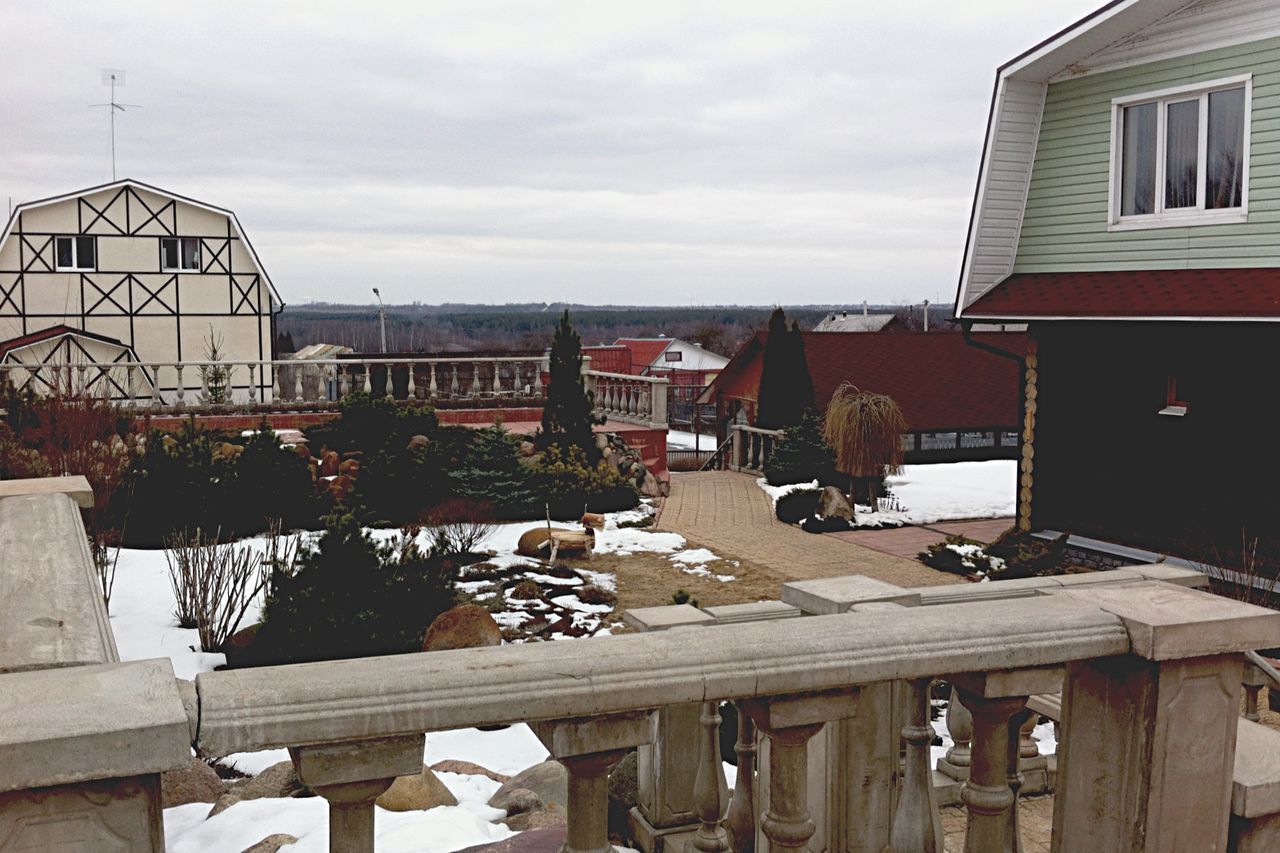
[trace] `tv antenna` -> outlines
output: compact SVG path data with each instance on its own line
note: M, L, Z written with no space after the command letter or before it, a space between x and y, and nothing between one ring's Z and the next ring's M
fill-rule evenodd
M125 112L127 108L141 108L141 105L119 103L115 100L117 87L124 88L126 81L125 71L121 69L102 69L101 80L102 85L110 87L110 99L108 103L89 105L95 108L103 107L108 108L110 120L111 158L112 168L112 181L116 181L115 128L116 111Z

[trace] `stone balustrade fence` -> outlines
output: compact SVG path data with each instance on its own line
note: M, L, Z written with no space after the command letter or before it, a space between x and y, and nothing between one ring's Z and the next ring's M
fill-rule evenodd
M425 733L526 721L569 775L567 853L606 853L609 769L631 748L641 748L641 799L652 801L655 789L692 791L691 850L940 851L941 835L929 772L928 687L938 677L953 685L970 718L968 776L960 797L967 809L966 851L1017 851L1018 758L1031 695L1061 691L1062 719L1053 832L1055 850L1225 851L1243 651L1280 645L1280 614L1184 587L1157 567L1094 584L1054 578L984 584L982 592L905 590L859 576L786 585L781 602L725 608L632 611L628 619L649 630L605 638L201 673L193 684L176 680L167 659L119 663L104 619L92 612L93 575L84 532L72 499L84 489L26 482L0 491L0 576L9 590L40 575L43 589L0 599L0 658L0 848L82 849L66 839L111 838L117 850L163 849L158 772L185 765L191 748L208 756L287 746L301 780L330 803L330 850L372 851L376 798L396 777L421 771ZM717 731L725 702L739 709L739 776L731 801L724 796ZM693 741L672 742L692 722ZM686 753L683 761L668 761L673 745Z

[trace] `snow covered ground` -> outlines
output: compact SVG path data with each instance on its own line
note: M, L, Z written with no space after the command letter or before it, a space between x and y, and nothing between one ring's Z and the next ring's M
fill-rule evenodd
M179 678L191 679L224 663L223 655L200 652L197 630L176 628L173 616L175 603L163 550L121 549L110 609L111 624L122 660L169 657ZM209 819L210 804L196 803L165 810L166 846L175 853L202 851L236 853L276 832L297 836L298 842L284 851L327 851L328 815L325 800L317 797L242 801ZM378 809L376 842L378 851L444 853L505 838L515 833L496 821L505 814L485 805L498 784L484 776L440 773L440 778L458 799L459 805L403 814ZM448 759L469 761L501 774L513 775L548 758L546 750L525 724L494 731L466 729L428 734L423 762L430 765ZM607 515L605 529L596 532L596 552L623 555L645 552L667 555L680 569L695 574L710 574L704 564L720 559L707 549L690 549L678 534L617 526L643 519L652 511L645 509ZM545 525L545 521L499 525L478 547L496 552L488 563L505 566L531 562L513 552L522 532ZM244 773L252 775L289 758L285 749L230 755L224 761ZM606 573L591 573L593 582L612 587L614 576ZM248 610L242 625L252 624L259 617L256 605ZM378 540L395 536L397 531L372 531ZM264 548L262 538L244 540L250 547ZM727 575L717 577L726 583L734 578Z
M667 437L667 446L671 449L684 449L706 451L713 451L717 448L715 435L697 434L690 432L674 430L668 430Z
M1005 517L1015 515L1017 464L1013 459L904 466L903 474L888 477L887 482L892 496L901 507L897 510L885 510L872 514L869 507L856 507L857 526L898 526L904 524L927 524L950 520ZM817 482L774 487L761 478L756 481L775 503L781 496L798 489L818 487Z

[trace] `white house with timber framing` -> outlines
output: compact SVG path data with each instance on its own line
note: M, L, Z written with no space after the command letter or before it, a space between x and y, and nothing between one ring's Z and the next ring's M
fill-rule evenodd
M177 383L176 363L205 360L211 340L218 342L223 362L260 362L272 360L274 318L284 305L234 212L128 178L105 185L17 205L0 237L0 364L9 366L77 362L140 362L146 365L134 381L143 397L158 391L170 400ZM84 383L91 392L124 397L122 371L88 370ZM37 374L10 367L9 375L18 385L30 381L37 390L48 389L56 373L50 369ZM250 370L231 370L232 396L238 400L248 397ZM273 378L266 366L252 371L259 399L270 399ZM183 381L187 389L198 386L198 376L188 374Z

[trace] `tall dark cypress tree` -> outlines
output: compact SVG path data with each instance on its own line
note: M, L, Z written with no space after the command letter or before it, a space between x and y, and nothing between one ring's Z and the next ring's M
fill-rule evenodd
M566 449L570 444L582 448L591 461L600 457L592 436L592 419L593 400L586 390L581 372L582 357L580 336L572 329L567 309L556 327L550 353L549 377L538 444L544 448L554 443Z
M781 308L775 308L769 320L768 333L763 352L761 376L757 398L756 426L765 429L783 428L789 393L788 386L795 378L789 375L788 350L789 338L785 315Z
M789 346L791 359L794 363L794 379L791 386L795 395L789 416L788 426L793 426L799 423L804 411L816 408L816 400L812 377L808 365L803 334L797 323L793 321L789 335Z

